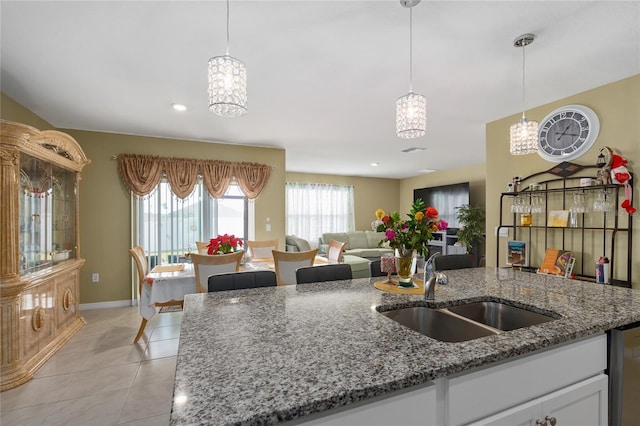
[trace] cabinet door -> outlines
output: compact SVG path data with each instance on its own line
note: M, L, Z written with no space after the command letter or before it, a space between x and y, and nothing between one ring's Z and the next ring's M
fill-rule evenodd
M556 419L559 425L574 425L578 426L607 425L608 401L608 376L602 374L574 385L570 386L550 395L543 400L542 409L544 416L552 417Z
M551 419L555 418L557 424L564 426L603 426L607 424L607 396L608 376L601 374L547 395L517 406L471 424L468 426L510 426L514 425L521 426L527 425L534 426L542 424L547 420L546 426L551 426Z
M350 405L300 419L301 423L311 426L361 426L390 425L433 426L437 425L436 385L431 383L413 387L408 390L402 390L369 399Z
M533 426L540 425L541 418L544 418L542 410L542 405L540 399L536 399L527 403L519 405L515 407L489 417L470 424L467 426Z

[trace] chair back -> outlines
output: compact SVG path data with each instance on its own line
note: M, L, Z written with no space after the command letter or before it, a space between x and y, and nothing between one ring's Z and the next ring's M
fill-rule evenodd
M208 277L215 274L239 271L241 261L244 251L242 250L234 253L219 255L206 255L192 254L191 257L194 268L196 283L196 291L202 293L208 291Z
M277 286L276 273L271 270L254 270L252 271L244 271L218 274L209 276L208 281L208 292L264 287Z
M369 263L370 276L372 277L376 277L387 276L387 273L381 271L381 259L377 259L372 261Z
M340 263L343 252L345 247L347 243L331 239L329 242L327 250L327 258L330 263Z
M297 283L296 276L296 270L301 267L314 265L313 264L318 251L317 248L309 251L295 252L286 252L275 250L272 251L274 262L277 281L277 285L291 285Z
M142 285L144 277L149 273L149 267L148 263L147 258L142 247L138 246L134 246L133 248L129 249L129 253L130 253L135 263L138 274L139 291L142 292Z
M436 271L450 270L468 268L473 268L473 261L472 257L468 254L453 254L451 255L445 255L437 256L433 258L433 266Z
M253 260L273 260L273 256L272 251L278 249L278 240L274 240L256 241L247 240L246 243L249 254Z
M202 255L206 255L208 254L208 250L207 247L209 244L209 242L197 241L196 240L196 245L198 252L198 254Z
M296 276L297 284L341 280L352 279L352 270L350 265L346 264L335 264L330 264L313 266L301 267L296 270Z

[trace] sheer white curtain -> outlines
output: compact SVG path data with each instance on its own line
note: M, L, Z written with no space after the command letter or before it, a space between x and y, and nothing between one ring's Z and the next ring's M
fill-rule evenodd
M301 183L286 183L286 231L288 235L294 235L307 240L313 247L317 246L319 238L326 232L345 232L355 230L353 186Z

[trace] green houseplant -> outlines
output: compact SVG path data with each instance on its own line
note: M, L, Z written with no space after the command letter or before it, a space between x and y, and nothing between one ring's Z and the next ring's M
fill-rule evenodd
M458 220L462 227L457 232L458 241L464 245L474 258L474 265L478 266L478 254L480 245L484 239L485 217L485 211L483 207L466 204L456 207Z

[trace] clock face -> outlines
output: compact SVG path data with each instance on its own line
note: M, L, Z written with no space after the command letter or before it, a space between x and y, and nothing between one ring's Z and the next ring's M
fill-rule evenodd
M557 109L544 118L539 128L538 152L540 156L550 161L559 162L575 159L585 153L594 143L599 132L599 124L597 116L590 108L579 105L571 105Z

